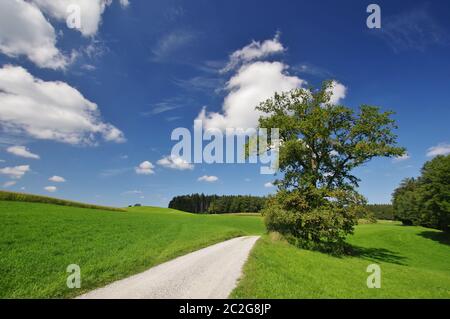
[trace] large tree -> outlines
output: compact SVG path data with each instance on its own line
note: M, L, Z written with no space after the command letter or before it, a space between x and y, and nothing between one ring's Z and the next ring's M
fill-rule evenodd
M310 242L331 244L336 243L342 244L345 235L352 232L355 221L354 214L365 201L355 190L360 180L353 174L353 169L376 157L386 157L399 156L405 154L405 149L397 146L396 136L393 132L396 126L391 116L393 112L380 112L378 107L363 105L356 111L348 107L331 103L332 91L334 82L326 81L319 90L307 89L298 89L285 93L277 94L272 98L260 104L256 109L265 113L259 120L259 128L278 128L280 140L279 155L279 169L283 177L276 181L280 191L266 210L266 223L269 229L280 231L299 239L302 245Z

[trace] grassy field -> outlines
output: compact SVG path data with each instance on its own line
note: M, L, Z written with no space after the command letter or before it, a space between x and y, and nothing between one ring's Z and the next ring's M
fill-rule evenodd
M14 192L0 190L0 201L9 201L30 202L43 203L74 207L85 208L98 209L116 211L126 211L123 209L114 207L102 206L91 204L83 203L67 200L50 197L39 195L30 194Z
M124 212L116 212L39 203L0 201L0 298L71 297L76 295L144 270L152 266L186 253L232 237L251 234L261 234L263 230L262 218L246 216L195 215L168 209L143 207L128 209ZM82 289L68 289L66 285L67 276L66 269L69 264L77 264L81 267Z
M298 249L272 236L266 235L257 243L245 268L245 275L231 296L235 298L450 298L450 238L448 234L420 227L405 227L393 222L359 225L354 235L347 240L355 247L355 256L339 258L320 253ZM381 289L368 289L366 283L367 278L366 267L373 263L379 264L381 268Z

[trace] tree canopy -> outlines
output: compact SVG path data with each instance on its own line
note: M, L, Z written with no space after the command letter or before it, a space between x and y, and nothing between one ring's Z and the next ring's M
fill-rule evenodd
M279 141L268 141L271 148L276 142L279 146L279 170L282 176L275 182L279 190L278 195L269 200L269 206L264 210L266 223L269 230L278 231L292 237L302 246L311 247L311 243L328 247L341 247L347 234L352 233L356 220L356 216L360 214L366 201L356 190L359 180L353 173L354 168L358 167L376 157L389 157L400 156L405 153L405 149L397 145L397 137L394 132L397 127L392 117L393 111L381 112L378 107L363 104L356 110L345 106L332 103L333 81L326 81L319 90L309 89L299 89L277 94L255 108L265 114L259 118L259 128L270 129L279 128Z
M424 165L418 178L408 178L402 181L399 187L393 192L393 205L396 218L400 220L406 225L418 225L449 231L450 217L450 155L444 156L441 155L426 163Z

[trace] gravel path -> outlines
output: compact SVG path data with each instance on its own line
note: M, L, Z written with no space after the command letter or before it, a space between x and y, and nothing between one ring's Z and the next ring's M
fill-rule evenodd
M131 299L150 298L201 299L227 298L236 285L237 281L242 273L242 268L252 248L260 236L247 236L233 239L210 246L159 265L139 274L115 282L102 288L97 289L80 296L77 298L94 299L124 298Z

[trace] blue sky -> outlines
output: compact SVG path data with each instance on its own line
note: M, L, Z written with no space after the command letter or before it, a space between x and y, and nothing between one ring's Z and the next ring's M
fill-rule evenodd
M434 155L450 153L450 100L448 92L450 85L450 5L445 1L377 1L381 9L381 29L368 29L366 7L372 1L210 1L206 0L190 1L114 1L109 5L96 0L81 10L82 30L69 29L65 22L65 6L78 1L62 0L60 7L45 0L22 1L6 0L0 6L0 102L0 185L5 189L48 195L95 203L122 206L138 202L148 205L165 206L173 195L197 192L227 194L250 194L263 195L276 192L274 188L266 187L275 177L259 174L259 164L169 165L160 160L170 154L174 142L169 139L175 127L191 128L204 106L209 117L215 114L222 120L232 123L232 117L223 117L224 103L237 110L241 99L234 104L229 94L242 93L247 83L241 82L243 74L239 66L221 72L233 60L232 53L252 45L261 55L253 60L242 55L234 61L243 65L282 65L282 72L267 71L269 75L281 76L281 82L273 79L269 86L277 87L290 79L317 86L325 79L333 78L346 88L339 102L354 108L361 104L369 104L396 111L400 144L408 149L408 157L396 160L377 158L355 172L361 178L360 191L373 203L389 202L392 191L403 178L418 175L422 165ZM263 55L263 43L282 46ZM226 85L232 77L240 83L230 91ZM136 168L146 161L140 171L149 174L138 174ZM205 181L197 180L203 176L216 177ZM252 121L246 112L240 119Z

